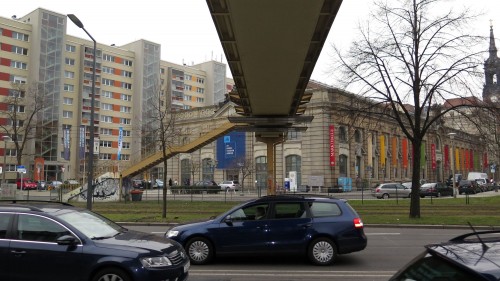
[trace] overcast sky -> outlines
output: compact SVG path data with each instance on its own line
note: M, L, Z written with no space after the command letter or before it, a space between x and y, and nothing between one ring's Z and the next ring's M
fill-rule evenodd
M185 64L199 63L212 59L226 63L222 48L205 0L146 0L136 1L96 0L74 1L52 0L21 0L20 3L9 1L3 4L0 10L0 16L9 18L14 15L21 17L40 7L63 14L75 14L83 23L87 31L100 43L122 45L141 39L145 39L162 45L161 55L163 60L179 64ZM332 53L332 44L347 46L351 41L355 33L358 22L366 17L373 0L344 0L329 35L311 78L329 84L333 83L327 74L329 70L328 63ZM484 15L477 21L476 28L478 35L488 36L489 32L490 21L491 19L496 33L496 38L500 38L500 0L442 0L458 6L466 4L478 11L483 11ZM67 34L83 38L88 38L84 32L69 21Z

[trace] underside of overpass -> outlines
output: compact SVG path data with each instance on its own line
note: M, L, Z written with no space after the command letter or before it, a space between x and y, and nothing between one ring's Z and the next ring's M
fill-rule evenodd
M207 0L208 5L235 83L236 89L229 94L229 99L236 104L235 109L238 116L228 117L230 124L222 126L210 134L185 146L170 149L166 152L167 158L179 153L189 153L233 129L255 132L257 140L267 144L268 195L276 195L275 148L277 144L284 142L289 131L305 131L308 123L312 121L313 116L303 116L312 94L305 91L315 66L341 4L343 0ZM123 172L122 176L132 177L163 161L165 155L160 151Z
M315 66L341 4L341 0L206 0L218 33L236 88L229 96L230 100L236 104L236 111L240 116L228 117L231 123L246 124L244 131L254 131L258 140L267 144L268 194L276 195L275 154L276 145L286 140L287 131L303 131L307 128L305 124L311 121L313 117L303 115L312 94L305 91Z

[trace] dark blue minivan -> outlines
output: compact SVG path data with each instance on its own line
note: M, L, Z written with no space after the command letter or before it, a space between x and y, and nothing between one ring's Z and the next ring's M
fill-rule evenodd
M367 244L367 239L364 233L362 220L353 208L344 200L329 197L298 195L280 195L276 196L267 196L245 202L209 221L178 226L171 229L166 233L167 237L177 241L183 245L190 259L192 264L207 264L217 256L232 256L267 255L271 254L284 255L296 255L307 256L312 263L319 265L328 265L333 263L337 255L363 250Z

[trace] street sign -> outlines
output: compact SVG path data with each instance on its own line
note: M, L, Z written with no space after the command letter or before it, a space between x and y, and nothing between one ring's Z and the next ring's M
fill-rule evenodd
M26 168L22 165L18 165L17 168L18 169L24 169Z
M22 173L25 174L26 173L26 169L24 168L18 168L17 171L18 173Z

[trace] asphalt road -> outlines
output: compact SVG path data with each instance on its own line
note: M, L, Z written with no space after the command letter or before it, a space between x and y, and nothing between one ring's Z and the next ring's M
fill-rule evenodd
M271 280L275 281L334 280L378 281L387 280L400 268L421 252L426 244L442 242L469 231L468 229L431 229L407 227L403 228L391 227L372 227L368 226L364 228L368 238L368 245L366 249L360 252L339 256L337 261L334 265L324 267L312 265L303 258L292 257L244 258L231 258L217 259L213 264L201 266L192 266L190 270L190 281L250 281ZM126 225L127 228L163 235L168 227L164 226L150 226Z

